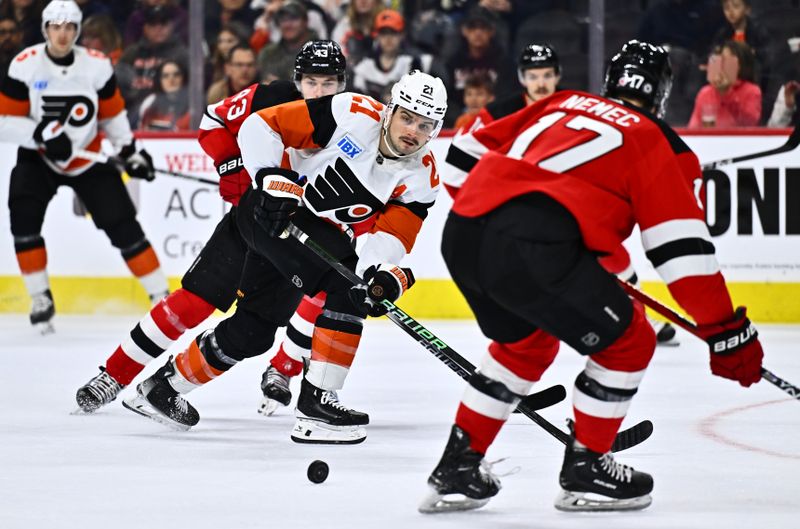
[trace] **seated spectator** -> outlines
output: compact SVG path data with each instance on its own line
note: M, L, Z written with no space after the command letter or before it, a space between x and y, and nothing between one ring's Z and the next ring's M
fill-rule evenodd
M116 67L119 86L129 110L128 114L134 128L139 105L154 89L155 72L159 65L169 59L188 65L188 54L186 48L173 32L173 8L166 6L156 6L147 8L144 14L144 23L142 37L138 42L125 50Z
M285 0L254 0L251 4L251 8L263 8L262 14L255 20L254 29L249 41L251 48L258 54L265 45L279 40L279 31L274 15ZM321 39L328 40L329 29L333 26L334 22L323 9L312 0L300 0L308 12L308 26Z
M468 12L461 25L462 44L446 65L453 87L448 89L449 102L446 124L451 125L462 110L464 88L469 77L479 73L487 73L495 84L495 93L499 96L504 96L513 90L516 83L513 67L505 54L497 53L499 47L495 40L495 19L492 13L481 7L476 7Z
M689 128L754 126L758 124L761 116L761 90L754 82L754 54L746 43L732 41L726 41L720 49L715 50L708 62L707 77L709 83L700 90L696 98L693 112L688 125Z
M511 0L479 0L478 5L486 9L494 15L496 23L496 39L499 45L502 47L503 53L508 53L512 40L512 33L511 29L519 19L518 9L515 9Z
M348 66L352 68L363 58L369 54L372 48L371 34L377 14L386 7L381 0L350 0L345 16L339 20L333 30L331 39L340 44L348 62Z
M22 47L24 48L44 41L41 23L41 13L50 0L3 0L0 4L0 16L13 18L17 22L17 26L22 35Z
M0 16L0 81L5 79L7 75L9 65L13 59L22 49L22 33L19 28L15 19L7 16Z
M171 8L173 15L173 26L179 34L181 42L188 43L188 15L187 10L180 6L178 0L139 0L139 4L130 14L125 23L123 43L126 47L139 41L142 37L144 22L144 14L148 8L160 6Z
M269 82L276 80L288 80L292 79L295 58L305 42L319 37L309 29L307 11L303 4L295 0L288 0L276 11L275 18L279 28L280 38L278 42L265 46L258 55L258 65L262 81Z
M409 25L411 29L408 33L408 39L413 46L427 53L435 54L440 57L451 57L460 41L458 28L450 17L439 9L437 0L423 0L419 9L413 16Z
M797 92L800 87L800 81L792 80L784 84L779 91L770 117L767 124L770 127L784 127L795 126L799 123L796 99Z
M245 44L241 44L236 46L230 50L228 59L225 65L225 76L210 87L207 94L207 104L215 103L225 98L236 94L245 88L257 82L256 58L254 52Z
M430 74L434 60L432 56L428 54L417 56L405 50L405 21L403 17L398 11L388 9L379 13L376 18L373 33L376 43L374 51L355 66L353 73L353 87L355 91L369 95L379 101L387 103L390 98L391 86L412 69L417 69Z
M211 54L209 63L206 68L206 73L210 82L206 86L219 80L225 76L225 65L231 49L237 46L248 44L248 31L241 23L233 21L224 25L218 34Z
M457 130L472 122L479 113L486 105L494 100L494 84L491 79L486 73L470 76L465 83L464 96L464 103L465 111L455 122L453 128Z
M730 40L747 43L754 52L756 60L756 82L762 90L762 107L767 108L765 104L773 70L772 49L772 40L768 31L755 20L751 19L751 0L722 0L722 9L727 23L715 35L713 41L714 46L721 46L725 41Z
M190 118L186 85L187 81L187 73L185 67L179 63L168 59L157 68L156 73L155 92L147 97L140 107L139 130L164 131L173 131L190 130Z
M80 44L88 48L100 51L110 59L113 65L117 64L122 54L122 38L113 21L109 15L94 15L85 19L82 25L80 39Z
M250 0L210 0L205 2L205 37L210 48L222 27L233 21L241 23L244 27L248 28L248 33L252 32L253 25L260 13L250 6Z

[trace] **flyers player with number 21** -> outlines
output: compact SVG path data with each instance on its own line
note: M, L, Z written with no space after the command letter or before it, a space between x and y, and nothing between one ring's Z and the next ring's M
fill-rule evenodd
M500 490L500 483L482 459L512 410L554 360L561 340L586 358L585 369L577 376L573 392L574 436L566 445L555 506L565 511L642 509L650 505L653 476L615 461L610 449L655 350L656 337L640 303L629 297L612 274L602 267L597 257L613 252L639 225L643 247L675 299L694 320L709 345L711 373L749 386L759 380L763 350L744 308L734 310L705 221L702 174L696 155L661 118L672 81L668 54L663 48L631 40L611 59L605 77L603 97L576 91L563 91L455 140L446 159L468 173L443 230L442 253L451 275L476 315L481 330L494 342L465 391L441 459L429 477L430 493L419 507L425 513L479 508ZM735 348L719 347L737 338Z
M93 162L73 155L78 149L99 152L102 131L124 161L126 173L132 177L153 180L155 175L150 155L136 145L110 60L101 53L75 44L79 36L82 17L81 9L73 1L53 0L42 11L42 31L46 42L26 48L11 61L7 76L0 87L0 140L19 145L16 165L11 173L9 198L10 222L17 259L26 288L32 299L31 323L43 332L51 332L55 309L47 271L47 253L41 231L47 206L60 186L69 186L85 205L95 225L106 233L112 245L118 249L130 270L137 278L153 302L167 294L167 281L155 253L136 218L136 211L117 169L108 164Z
M313 330L309 368L302 383L296 411L297 420L291 435L295 442L328 443L357 443L365 440L369 416L342 406L336 392L342 387L358 347L365 317L384 315L383 300L394 301L415 283L412 271L398 266L402 258L410 251L439 190L439 176L428 143L439 133L446 110L447 93L441 80L414 70L393 85L391 102L386 106L366 96L349 93L287 103L260 110L247 117L239 128L238 141L245 170L255 179L255 186L247 189L239 201L236 223L249 250L240 281L241 298L235 314L199 337L186 352L169 361L158 378L138 385L145 391L125 405L134 409L147 396L143 393L168 388L173 394L170 402L177 409L194 409L181 395L221 375L242 360L262 353L270 348L276 329L287 324L303 294L312 296L324 291L327 295ZM281 237L291 221L343 264L361 276L370 288L357 288L295 239ZM347 233L365 223L370 226L358 256Z

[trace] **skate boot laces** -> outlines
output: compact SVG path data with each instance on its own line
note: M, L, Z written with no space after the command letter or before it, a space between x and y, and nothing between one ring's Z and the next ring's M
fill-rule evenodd
M32 298L32 306L31 313L39 313L46 312L51 307L52 303L49 297L45 294L38 294Z
M289 377L285 375L272 366L269 366L267 373L265 387L270 386L274 386L287 391L289 390Z
M629 466L616 462L610 452L607 452L600 457L599 461L602 469L606 471L613 478L618 481L623 481L629 483L632 481L633 468Z
M114 399L119 391L122 389L122 386L115 380L101 367L101 373L92 379L86 386L95 393L99 399L106 403Z
M331 406L341 411L348 412L352 410L343 405L339 402L337 393L334 391L323 391L321 398L321 404Z
M497 478L513 475L518 473L522 470L520 466L515 466L508 470L501 473L495 470L495 466L508 460L508 458L502 458L489 462L485 458L481 461L480 466L484 473L491 479L497 481Z

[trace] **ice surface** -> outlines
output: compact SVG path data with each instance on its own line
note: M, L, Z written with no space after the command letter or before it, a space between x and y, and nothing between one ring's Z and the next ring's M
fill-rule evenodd
M39 337L28 327L26 315L0 316L0 529L141 528L435 528L725 528L798 527L800 508L800 404L764 381L749 389L709 375L704 345L681 332L681 347L658 349L624 426L647 418L655 422L655 434L640 446L618 455L618 459L655 475L654 505L639 513L567 514L553 509L562 450L558 442L524 417L513 415L488 454L490 460L509 457L495 468L500 471L521 467L518 473L502 478L503 490L485 508L475 512L429 516L418 514L415 507L426 491L425 480L441 454L464 383L430 354L387 321L369 321L353 371L340 396L344 404L371 413L366 443L340 447L297 445L288 438L294 419L287 407L270 419L258 415L259 381L268 356L247 360L229 373L188 396L203 418L191 432L178 433L127 411L116 401L93 416L73 416L75 390L91 377L136 321L137 317L56 316L56 335ZM800 326L760 326L768 368L797 385L800 380ZM461 354L478 363L486 344L473 322L425 322ZM539 387L562 382L569 389L584 360L565 347ZM318 486L306 480L307 465L317 458L330 464L330 477ZM541 413L559 426L572 409L566 401ZM148 366L146 375L164 363L161 359Z

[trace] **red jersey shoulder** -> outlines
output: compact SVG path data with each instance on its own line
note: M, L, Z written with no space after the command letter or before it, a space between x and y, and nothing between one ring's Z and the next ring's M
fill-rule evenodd
M227 128L238 131L244 119L252 113L252 103L259 85L256 83L225 99L214 109L214 113L224 122Z

